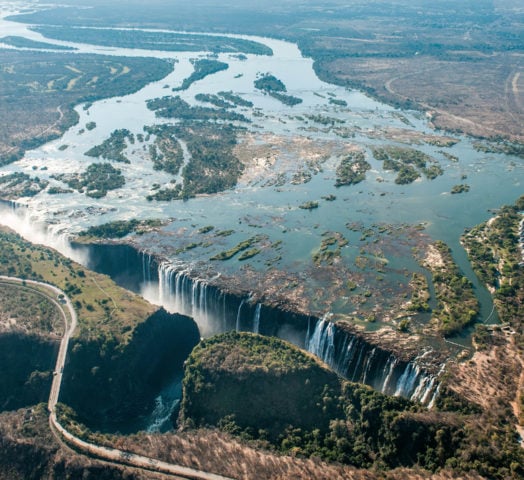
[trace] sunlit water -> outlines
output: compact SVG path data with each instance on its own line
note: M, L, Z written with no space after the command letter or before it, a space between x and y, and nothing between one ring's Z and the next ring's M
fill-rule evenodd
M286 181L281 186L264 186L265 181L240 182L237 188L217 195L166 203L145 201L153 184L168 185L172 176L155 171L140 142L128 146L126 154L131 161L130 165L117 164L127 178L125 187L96 200L81 194L49 195L44 192L34 197L19 200L26 205L25 225L33 228L24 232L17 216L4 214L1 220L29 236L39 234L37 240L54 246L72 256L66 242L56 240L91 226L117 220L136 218L175 219L161 232L135 239L141 248L183 265L212 264L211 274L242 274L247 265L264 274L268 257L276 256L274 252L241 262L234 258L225 262L208 262L213 255L257 234L266 234L270 242L281 241L280 258L272 267L296 273L312 268L311 254L319 247L324 232L341 232L350 243L342 249L342 259L350 268L361 248L360 232L351 232L345 224L356 222L364 227L379 224L424 224L429 235L450 245L461 268L475 284L482 304L482 314L485 319L491 310L491 300L473 274L458 240L465 228L476 225L490 216L489 210L511 203L523 193L524 167L520 159L508 156L478 153L469 138L457 137L458 143L452 147L442 148L423 143L413 146L436 158L446 172L433 181L422 179L405 186L395 185L393 174L382 170L382 163L372 158L370 146L395 143L384 139L383 133L392 129L405 129L417 133L436 135L420 114L395 110L360 93L319 81L313 70L312 60L303 57L295 44L278 40L248 36L243 37L265 44L273 50L273 56L247 55L247 60L241 61L234 55L220 54L217 59L228 63L229 68L194 84L186 91L171 93L193 71L190 60L207 54L137 50L101 47L47 39L28 29L26 25L5 21L4 16L17 8L0 6L0 33L76 47L78 53L124 56L147 56L176 60L174 72L131 95L98 101L86 109L80 104L76 109L81 120L59 139L27 153L23 159L0 169L0 174L21 171L49 180L50 184L64 186L50 177L56 174L82 171L96 160L84 155L87 150L108 138L115 129L127 128L136 135L146 126L173 121L158 119L146 106L147 100L172 94L179 95L190 104L198 104L194 95L229 90L254 103L255 108L236 108L253 122L245 127L257 135L272 134L289 138L306 137L316 142L333 142L333 153L322 165L322 171L305 184L292 185L289 178L303 159L278 157L274 167L286 175ZM372 168L364 182L355 186L335 188L335 170L342 152L351 143L365 149ZM288 107L256 90L253 83L259 73L270 72L285 83L288 93L304 100L300 105ZM400 241L386 255L390 268L383 273L387 284L406 283L409 276L400 272L406 268L410 271L420 269ZM216 230L234 229L232 236L215 240L213 244L174 255L173 250L201 238L196 232L206 225L213 225ZM351 134L347 139L303 116L319 114L340 119ZM159 414L149 423L155 428L164 429L154 422L169 418L166 404L177 399L167 390L158 401ZM465 182L472 188L468 194L450 195L451 186ZM298 205L311 200L319 201L319 208L312 211L301 210ZM333 311L353 310L351 303L341 301L330 306ZM347 108L330 104L330 98L347 101ZM442 150L459 158L458 162L449 162ZM336 201L328 202L320 198L330 194L336 195ZM87 122L96 122L96 128L90 131L84 128ZM36 223L50 228L35 229Z
M126 187L111 192L103 199L91 199L82 194L50 195L42 193L33 198L22 199L32 223L51 224L53 233L75 233L89 226L118 219L143 218L174 218L174 222L164 230L166 234L144 239L144 247L169 258L171 243L177 248L190 240L201 226L212 225L217 229L234 229L234 234L209 246L178 254L173 260L187 263L204 262L215 254L259 233L267 235L271 242L282 241L281 259L276 266L297 271L311 265L311 254L320 244L324 231L339 231L351 242L343 249L342 258L351 263L359 251L358 234L348 231L346 223L361 222L363 226L375 224L424 224L432 237L446 241L456 252L456 257L471 278L471 272L457 242L465 227L473 226L489 216L488 210L514 201L522 192L523 166L519 159L501 155L487 155L474 151L471 140L461 137L456 145L450 148L442 148L423 143L415 147L437 158L446 173L431 182L423 178L406 187L393 184L394 175L382 169L381 163L368 156L373 168L367 175L366 181L356 186L334 188L335 172L342 150L349 144L359 145L368 152L372 145L392 142L380 139L380 133L393 129L406 129L416 133L435 134L420 115L399 111L371 99L361 93L321 82L314 74L311 59L304 58L295 44L273 39L243 36L269 46L275 53L271 56L248 55L245 62L230 54L219 54L218 59L228 63L229 68L193 84L188 90L175 93L191 104L197 104L194 95L230 90L253 102L256 108L236 108L253 122L246 127L257 134L269 133L291 138L302 136L317 142L335 142L337 148L310 182L294 186L289 182L295 166L303 162L297 157L282 168L278 154L275 169L281 168L287 179L284 185L264 187L261 180L251 183L242 182L233 190L209 197L205 196L185 202L149 202L145 200L153 184L168 185L171 177L164 173L154 171L141 142L129 145L126 154L131 159L131 165L117 164L125 173ZM89 148L104 141L114 129L125 128L136 134L143 133L143 126L173 121L158 119L146 106L146 100L171 94L192 71L190 60L207 54L152 51L101 47L47 39L32 31L25 25L7 21L1 18L0 29L3 34L23 36L35 40L76 47L78 53L166 58L176 61L174 72L160 81L150 84L134 94L95 102L90 108L76 107L81 121L59 139L27 153L23 160L2 168L1 172L23 171L50 181L51 185L65 186L50 177L56 174L83 171L94 159L83 155ZM290 108L255 89L253 83L259 73L271 72L284 82L289 94L302 98L303 103ZM333 130L305 119L308 114L320 114L342 120L353 138L341 138ZM214 266L216 270L232 273L248 264L259 270L265 269L263 258L255 257L245 263L234 259ZM450 195L451 186L464 181L472 187L468 194ZM308 200L320 201L320 208L312 211L300 210L298 206ZM329 98L346 101L348 106L342 107L330 104ZM442 150L454 155L460 160L452 163L442 155ZM329 203L320 199L327 194L337 195L337 200ZM84 129L87 122L96 122L96 129L89 131ZM388 260L399 263L393 252ZM255 110L264 113L262 117L252 115Z

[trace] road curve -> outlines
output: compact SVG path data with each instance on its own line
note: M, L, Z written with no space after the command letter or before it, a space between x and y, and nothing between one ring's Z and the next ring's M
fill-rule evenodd
M126 465L159 473L195 480L231 480L230 478L162 461L152 458L104 446L96 445L85 441L68 432L59 422L56 415L56 406L59 396L62 380L63 370L66 359L68 346L70 338L77 326L77 315L70 299L63 291L55 286L41 282L0 275L0 281L39 286L52 291L54 296L48 296L61 311L65 325L65 331L60 345L50 394L48 402L48 407L50 414L50 424L53 430L67 443L85 454L121 465Z

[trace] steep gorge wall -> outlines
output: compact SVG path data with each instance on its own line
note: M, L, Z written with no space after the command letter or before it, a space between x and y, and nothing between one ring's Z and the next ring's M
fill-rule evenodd
M431 406L438 393L438 375L434 372L428 372L414 359L402 359L385 347L371 343L358 333L351 332L327 320L277 308L256 301L250 292L233 292L227 290L227 285L210 283L206 278L199 278L194 272L166 261L160 261L152 255L141 252L128 245L114 244L97 244L88 246L90 253L90 268L107 274L127 288L138 291L145 285L154 287L158 293L158 302L194 319L199 327L201 335L205 337L233 330L250 332L279 337L313 353L325 362L344 378L369 385L381 392L412 399Z
M154 399L160 389L176 375L182 373L183 363L200 338L197 326L192 319L182 315L170 314L161 308L136 328L129 343L123 347L112 338L97 337L88 339L81 337L72 339L64 372L60 401L72 407L79 416L79 420L92 428L103 430L126 424L150 409Z
M0 333L0 411L12 410L47 401L49 395L59 342L55 339L34 334L27 334L20 332Z

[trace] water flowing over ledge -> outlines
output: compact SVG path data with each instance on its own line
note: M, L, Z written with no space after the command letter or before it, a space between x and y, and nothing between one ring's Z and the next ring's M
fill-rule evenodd
M439 392L439 373L430 373L421 366L425 357L432 354L429 350L410 361L397 358L394 353L370 343L363 338L340 327L327 317L321 318L283 311L256 301L249 294L244 296L225 292L210 282L200 278L192 278L190 269L167 262L156 263L154 256L141 252L143 281L150 289L156 282L158 286L158 302L174 311L193 317L199 326L202 335L206 336L231 330L244 331L277 336L307 350L322 360L341 376L351 381L367 384L376 390L386 394L404 397L421 403L431 408Z
M317 356L341 376L351 381L363 383L385 394L400 396L419 402L431 408L439 392L439 372L424 367L426 358L432 355L430 349L412 359L401 359L394 353L331 321L327 315L323 318L285 310L264 303L249 292L229 292L217 286L220 275L209 278L199 275L188 266L160 259L149 252L139 250L133 246L121 243L101 244L82 244L72 243L49 228L43 233L32 227L33 238L28 233L30 229L22 219L21 210L14 202L7 207L14 217L18 217L19 224L13 223L9 225L27 238L51 246L95 271L109 275L122 286L143 295L146 299L171 311L192 317L198 325L201 336L206 337L232 330L247 331L280 338L308 351Z

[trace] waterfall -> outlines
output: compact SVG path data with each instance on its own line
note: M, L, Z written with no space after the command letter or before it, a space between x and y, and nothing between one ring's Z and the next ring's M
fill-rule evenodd
M175 298L175 307L178 312L188 315L192 315L192 308L189 308L185 292L189 291L190 284L188 282L189 277L186 274L186 270L181 270L176 273L175 280L174 294Z
M256 307L255 312L253 323L253 333L257 333L258 334L260 330L260 317L262 304L258 303Z
M383 393L408 398L426 405L432 405L438 395L440 374L429 374L422 367L432 355L431 350L427 350L410 362L402 360L386 350L368 343L361 337L350 333L340 328L326 316L318 320L302 317L286 312L264 307L264 334L278 336L306 349L329 365L338 374L349 380L366 384ZM151 255L143 253L137 273L145 279L152 278L152 284L157 279L153 268L157 268L158 288L157 301L168 310L193 317L199 327L201 336L205 337L234 329L238 331L247 330L259 333L261 329L262 303L255 303L251 296L241 298L224 292L213 286L212 282L202 278L194 278L190 269L167 261L158 264Z
M222 300L222 329L224 332L227 331L227 325L226 306L226 295L222 292L220 293Z
M159 264L158 269L158 290L156 294L148 295L147 298L154 303L161 305L172 313L179 313L192 317L198 325L203 336L208 336L227 331L227 316L226 295L203 279L191 279L190 271L166 261ZM143 271L147 271L147 265L154 261L143 256ZM148 290L154 290L151 286Z
M142 282L147 284L152 282L152 278L151 274L153 263L153 255L144 251L140 251L140 255L142 259Z
M309 324L305 344L307 350L315 355L325 362L339 374L349 380L366 384L383 393L401 396L426 405L432 405L438 393L438 378L441 372L436 375L432 375L422 370L420 363L429 352L425 352L411 362L400 361L391 353L369 344L362 339L341 329L326 318L319 319L311 333Z
M14 201L0 201L0 224L4 225L12 229L24 238L29 241L36 244L42 244L55 249L65 256L87 267L89 258L88 249L79 247L73 248L70 242L69 234L65 229L65 225L50 225L39 221L39 219L31 216L27 206Z
M397 384L397 387L395 391L395 396L401 396L409 398L414 389L417 379L419 375L419 367L409 362L406 366L404 371Z
M240 331L241 312L243 306L245 301L243 298L239 306L236 319L236 324L235 328L237 332Z
M376 352L376 348L373 348L373 349L368 357L367 356L366 362L364 366L364 375L362 381L363 383L367 384L371 383L369 379L372 373L371 370L370 366L371 366Z
M309 339L306 339L306 349L311 353L322 359L326 363L335 369L336 365L334 362L335 355L334 336L334 324L327 320L323 319L318 322L312 335Z
M384 381L380 389L383 393L391 393L390 382L394 371L399 361L394 357L390 356L384 368Z
M159 267L159 296L158 300L161 305L165 305L167 309L172 296L172 291L173 277L176 273L174 269L173 265L167 262L162 262ZM183 312L176 312L179 313L185 313Z

